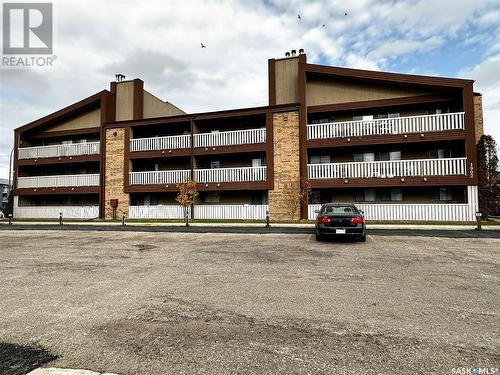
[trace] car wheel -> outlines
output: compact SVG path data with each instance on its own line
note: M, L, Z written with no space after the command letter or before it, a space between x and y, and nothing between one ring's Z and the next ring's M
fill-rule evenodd
M317 234L316 235L316 241L322 241L323 237L321 235Z
M359 239L359 241L364 242L366 242L366 234L363 234Z

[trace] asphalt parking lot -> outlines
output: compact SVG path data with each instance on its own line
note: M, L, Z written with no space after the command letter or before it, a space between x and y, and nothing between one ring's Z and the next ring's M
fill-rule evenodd
M500 239L370 235L367 242L315 242L311 234L146 233L142 232L25 230L21 231L3 230L0 248L0 341L6 345L29 345L56 357L48 366L78 368L127 374L259 373L414 374L426 373L449 374L458 367L500 367Z

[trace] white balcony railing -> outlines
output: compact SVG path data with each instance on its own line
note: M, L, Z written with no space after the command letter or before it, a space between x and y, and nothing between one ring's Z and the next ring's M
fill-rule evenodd
M146 138L139 138L130 140L130 151L134 152L137 151L171 150L172 149L191 148L191 135L177 135L175 136L156 137Z
M356 207L364 212L365 220L380 221L416 221L474 221L477 206L470 204L431 204L421 204L417 203L413 204L361 204L355 203ZM321 204L310 204L308 207L308 218L313 221L317 215L315 211L321 208Z
M18 177L17 183L17 188L34 188L57 187L76 187L99 186L99 174L80 174L76 175L59 175L47 176L25 177Z
M79 143L67 144L44 146L19 148L19 159L32 159L54 157L71 156L86 155L99 154L100 150L100 142L89 142L87 143Z
M228 168L202 169L198 169L194 170L194 178L197 182L202 183L225 182L247 182L266 181L266 172L267 168L264 166L259 167L250 167Z
M129 172L130 182L131 185L138 185L161 184L170 184L183 183L186 179L190 177L191 171L189 170L168 170L164 171L156 171L134 172Z
M266 128L260 128L258 129L229 131L194 134L194 147L204 147L225 146L247 144L266 143Z
M453 113L430 115L414 116L391 118L359 121L337 122L318 124L311 124L307 125L308 139L321 139L345 137L352 137L376 135L399 134L418 133L464 129L464 111L457 113Z
M424 176L466 175L466 158L445 158L443 159L429 159L407 160L384 161L362 162L335 163L315 164L308 164L308 175L310 179L328 179L351 178L382 178L401 177Z

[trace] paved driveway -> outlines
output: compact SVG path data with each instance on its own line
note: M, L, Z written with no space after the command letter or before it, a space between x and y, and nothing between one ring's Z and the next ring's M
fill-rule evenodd
M500 239L385 236L370 236L367 242L314 242L312 235L104 232L26 230L22 231L4 231L0 251L0 341L11 344L35 344L58 358L47 365L126 374L263 373L411 374L418 373L452 374L452 369L459 367L499 367Z

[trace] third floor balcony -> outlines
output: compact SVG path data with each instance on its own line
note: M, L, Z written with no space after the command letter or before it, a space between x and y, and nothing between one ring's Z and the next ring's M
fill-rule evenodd
M357 137L380 135L388 135L447 131L454 130L464 130L464 112L451 113L388 118L367 120L339 122L335 122L307 125L307 135L309 140L318 139Z
M183 135L166 136L158 137L138 138L130 140L130 152L143 151L152 151L169 150L187 148L191 148L191 135L187 134Z
M199 133L194 135L194 147L212 147L252 144L266 143L266 128L258 128L256 129L252 129L216 132L204 133Z
M74 143L54 145L30 147L25 147L19 148L19 159L33 159L55 157L71 156L90 155L99 154L100 150L100 142L83 142L79 143Z

